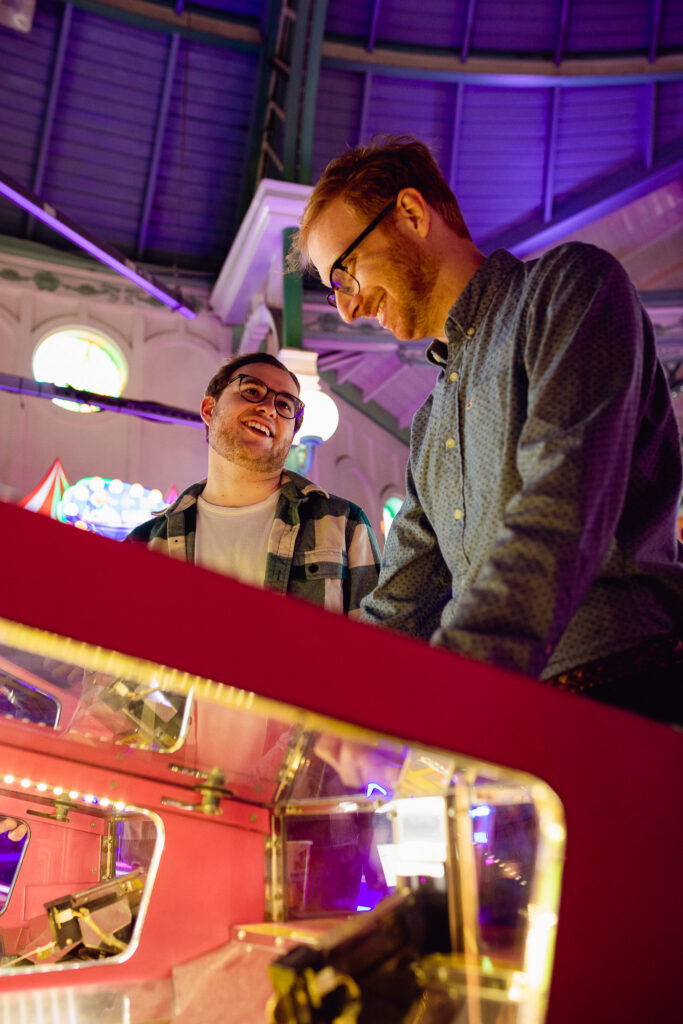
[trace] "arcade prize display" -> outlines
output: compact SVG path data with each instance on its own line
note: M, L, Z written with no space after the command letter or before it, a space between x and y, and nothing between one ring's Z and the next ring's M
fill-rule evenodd
M679 915L673 909L678 879L666 870L668 851L680 848L681 735L676 730L346 619L292 598L286 598L2 504L0 530L14 539L5 554L0 602L0 1021L4 1024L172 1024L333 1024L574 1024L578 1021L674 1020Z

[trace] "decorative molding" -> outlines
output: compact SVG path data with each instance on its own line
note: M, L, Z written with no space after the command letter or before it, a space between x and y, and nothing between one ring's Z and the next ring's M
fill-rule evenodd
M38 270L22 274L13 267L3 267L0 263L0 282L12 285L27 285L39 291L57 294L76 293L80 298L101 300L128 305L142 304L160 308L157 301L137 288L116 285L101 281L96 284L91 282L73 283L63 276L48 270Z
M35 243L20 241L16 243L10 238L0 237L0 285L14 286L65 297L76 296L85 301L100 301L125 306L143 306L165 314L167 309L149 294L127 282L118 275L96 266L92 266L89 261L55 251L54 256L48 247ZM205 289L194 287L190 284L185 290L192 294L195 307L200 311L207 311L207 297Z
M210 296L209 303L223 324L244 324L252 309L268 298L268 304L273 306L272 279L282 271L282 232L289 227L297 226L313 187L269 179L262 179L233 242Z

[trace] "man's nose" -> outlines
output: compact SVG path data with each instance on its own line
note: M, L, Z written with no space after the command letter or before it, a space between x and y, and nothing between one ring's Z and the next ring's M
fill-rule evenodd
M340 316L345 322L350 323L354 321L362 315L360 311L361 309L360 294L350 295L338 291L336 294L336 305Z
M263 410L264 414L274 417L278 416L275 406L275 394L269 391L257 404L259 410Z

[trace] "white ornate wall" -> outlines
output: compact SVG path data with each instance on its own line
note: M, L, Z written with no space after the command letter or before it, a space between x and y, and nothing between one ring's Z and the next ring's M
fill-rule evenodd
M204 308L192 322L164 309L135 287L103 269L79 259L36 259L29 244L17 251L3 250L0 240L0 372L32 378L31 361L35 346L50 329L75 324L94 327L111 336L124 353L130 371L125 396L197 410L207 381L232 350L232 333L207 307L208 292L190 288ZM16 502L35 486L58 455L71 482L92 474L118 478L167 491L173 483L180 489L205 475L206 448L203 430L183 425L160 424L112 412L84 415L60 408L48 401L0 391L0 497ZM329 490L353 499L364 507L380 537L381 512L385 497L402 492L407 446L338 398L341 420L337 434L316 453L311 476Z

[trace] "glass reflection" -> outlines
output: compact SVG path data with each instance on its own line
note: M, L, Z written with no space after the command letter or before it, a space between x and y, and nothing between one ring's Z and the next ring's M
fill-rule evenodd
M0 793L0 892L5 902L0 920L0 972L56 964L75 964L130 954L143 901L147 902L160 853L161 834L156 820L143 812L119 813L93 796L85 806L63 796L50 798L33 785L19 792L8 782ZM15 814L3 813L19 806L31 817L31 826Z
M184 816L188 847L197 820L229 814L231 801L258 810L243 827L262 833L267 851L263 919L238 927L235 942L246 941L254 958L250 936L280 939L273 952L274 1021L308 1010L310 971L346 979L334 997L350 1013L360 990L365 1005L383 1007L383 998L403 985L401 1021L407 1007L428 1007L423 1022L449 1020L466 1004L467 1020L502 1023L498 1008L510 1010L504 1024L541 1020L556 925L564 831L560 802L544 783L508 769L473 761L455 753L420 748L264 699L249 691L0 622L6 677L21 685L45 696L45 714L10 715L9 731L49 727L58 737L54 752L119 771L123 745L132 748L125 771L174 784L159 797L164 813ZM69 866L69 876L43 879L30 841L23 852L32 882L54 888L17 913L16 927L11 928L17 890L7 904L3 969L123 957L132 949L159 842L155 815L125 814L89 797L28 781L29 794L5 775L9 801L1 813L31 821L31 834L50 842L52 864ZM302 933L326 937L301 950ZM62 709L50 723L50 701ZM74 875L75 834L81 842Z
M155 680L145 685L100 672L91 672L79 665L0 645L0 715L29 724L46 726L61 732L70 732L92 740L109 740L136 748L172 752L182 746L187 730L191 710L192 696L165 691Z
M0 805L0 914L5 910L18 874L26 846L28 842L28 826L26 822L18 818L3 815Z

